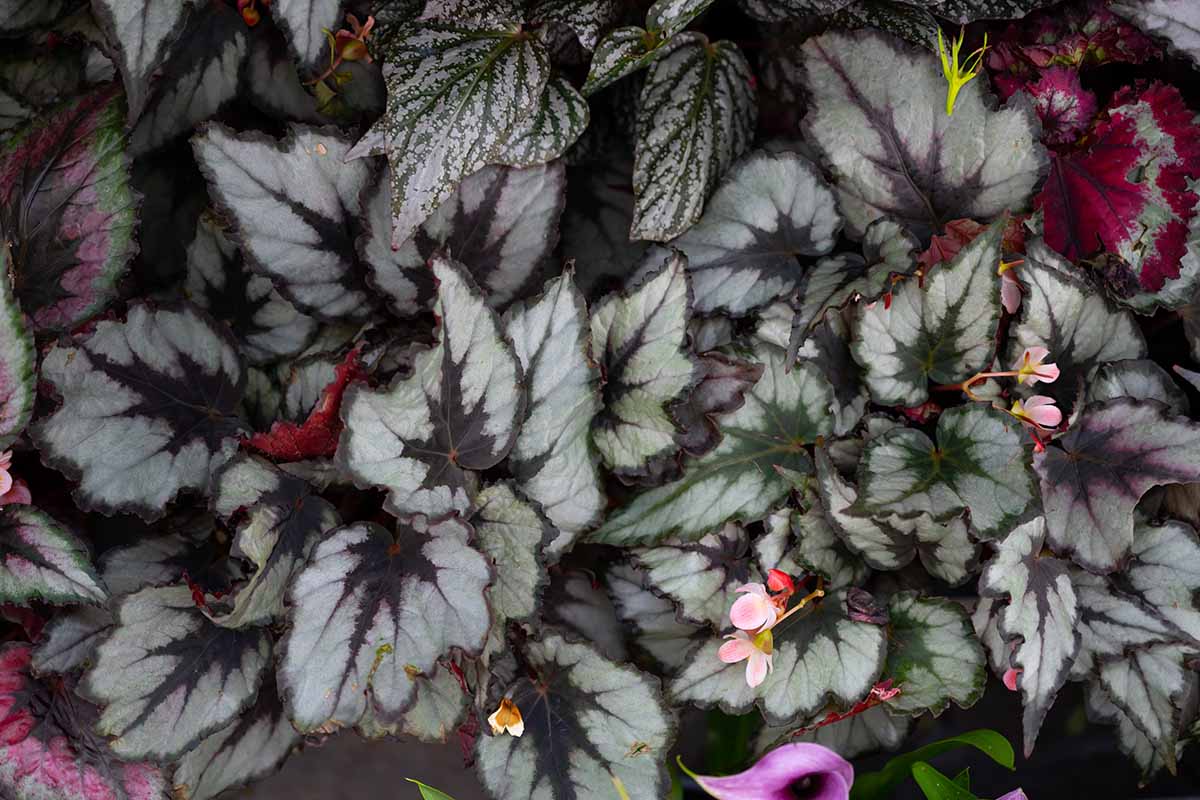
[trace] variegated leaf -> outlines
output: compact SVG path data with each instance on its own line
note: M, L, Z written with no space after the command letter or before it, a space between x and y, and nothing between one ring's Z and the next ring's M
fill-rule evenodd
M590 571L562 571L554 575L543 604L544 620L560 628L574 640L589 642L607 658L619 662L629 660L625 643L624 632L611 598Z
M527 20L531 22L558 22L570 28L575 34L581 46L586 50L594 50L604 31L621 16L622 8L619 0L534 0L526 14Z
M670 244L685 254L693 288L695 312L702 314L724 312L738 317L790 294L801 278L805 266L834 248L842 224L832 192L811 163L795 153L755 151L734 165L725 176L697 222Z
M937 14L958 23L965 23L985 19L996 19L1000 20L1020 18L1031 12L1055 2L1055 0L944 0L936 9Z
M668 692L674 700L706 706L718 706L730 713L745 713L757 701L769 724L782 726L802 717L811 717L831 702L845 710L864 697L879 677L885 661L887 637L883 626L851 619L847 607L846 592L837 590L816 602L812 613L794 616L773 628L774 642L773 670L759 687L753 689L747 686L744 663L725 664L716 657L722 641L714 636L669 683Z
M519 738L506 733L480 736L476 748L477 770L486 789L497 800L522 800L535 797L551 800L600 800L612 797L617 782L630 797L666 797L670 781L663 763L674 737L675 722L659 696L658 681L630 666L609 662L590 645L573 643L552 629L523 645L523 661L529 673L510 684L503 695L518 708L524 721L524 733Z
M691 287L685 270L686 260L677 253L670 255L660 268L627 291L610 297L596 307L591 318L591 342L603 379L603 407L593 422L592 440L607 465L620 476L636 476L645 471L648 460L674 450L676 427L667 406L682 397L700 376L687 347L687 325L691 316Z
M192 141L196 156L216 202L235 222L239 243L252 270L271 279L279 292L302 311L323 320L360 319L371 309L370 297L358 274L353 256L359 197L372 172L366 161L345 162L350 142L335 135L305 126L292 126L286 139L279 141L257 134L238 133L215 123L204 128Z
M1008 599L1008 604L999 612L998 629L1006 642L1017 641L1010 665L1021 670L1019 684L1024 707L1023 726L1026 758L1031 753L1042 723L1060 688L1064 685L1080 646L1079 613L1075 591L1070 580L1068 563L1043 552L1047 528L1045 518L1037 517L1013 530L999 545L995 556L986 566L979 583L981 595Z
M65 102L39 115L35 122L0 143L0 226L10 247L8 268L14 277L16 298L38 330L62 331L72 329L105 309L117 296L117 286L137 248L133 233L137 225L138 196L130 184L130 164L123 127L124 103L121 94L111 87L102 87Z
M39 28L54 22L65 13L73 9L74 3L70 0L0 0L0 32L6 36L23 33L34 28Z
M1033 481L1027 465L1019 424L1009 417L979 403L949 409L937 419L937 446L923 431L905 427L893 429L868 442L858 469L859 496L855 510L875 515L890 514L911 518L925 514L944 522L969 510L972 526L981 537L994 538L1010 530L1033 498Z
M204 215L199 222L195 237L187 249L188 269L183 291L192 302L226 322L242 343L242 350L251 364L261 364L300 354L316 334L318 322L301 313L277 292L268 278L249 273L240 250L229 238L213 217Z
M393 514L420 513L436 515L453 510L464 511L471 506L475 479L470 471L487 469L499 463L512 449L527 402L520 364L497 319L462 266L438 256L431 264L439 288L434 311L441 323L438 347L418 354L412 376L395 381L389 389L370 389L361 383L348 387L341 410L345 427L338 446L338 460L361 487L376 486L389 490L386 506Z
M834 388L834 397L829 412L833 419L835 436L846 436L859 424L870 402L870 395L862 373L852 357L851 346L851 331L845 314L830 314L818 325L813 328L802 346L794 353L795 357L818 366ZM782 335L778 340L787 345L786 329L791 310L781 303L772 306L762 312L763 322L758 331L760 337L764 338L764 326L769 324ZM776 324L766 320L767 315L777 308L780 313Z
M531 115L535 113L551 75L548 54L539 38L522 34L518 26L481 29L454 22L426 22L402 28L392 35L382 53L388 96L388 110L350 156L387 151L391 168L393 243L399 244L410 237L422 223L451 193L462 179L489 164L501 162L512 136L522 130Z
M718 630L727 629L729 610L738 596L735 590L748 583L761 581L761 576L751 562L747 534L741 526L730 523L717 532L705 536L694 542L667 541L656 547L634 551L634 562L644 570L648 586L677 603L680 621L709 625Z
M871 568L879 570L896 570L908 564L916 555L912 524L903 519L882 517L876 518L853 513L859 494L856 488L839 475L824 448L817 448L815 454L817 486L820 495L821 507L828 522L851 550L862 557Z
M1077 600L1079 613L1080 648L1071 673L1072 679L1082 680L1094 673L1099 673L1108 662L1122 658L1128 651L1163 644L1177 643L1188 638L1152 606L1136 597L1118 589L1108 577L1094 574L1075 567L1069 572Z
M956 517L945 523L936 522L923 514L915 520L915 534L917 541L917 551L921 562L928 573L952 586L957 586L967 581L976 570L979 562L981 547L970 535L968 525L964 517Z
M828 748L848 759L880 750L894 750L904 742L912 725L912 719L907 716L893 716L881 705L832 724L820 726L810 730L796 729L792 726L764 726L758 736L754 748L756 752L764 752L776 746L792 742L811 742Z
M612 515L590 538L610 544L656 543L673 534L691 542L729 521L749 522L761 519L786 497L793 485L781 470L801 475L810 474L813 465L805 448L819 437L832 434L832 422L827 413L834 389L815 366L805 361L790 371L782 352L765 345L755 356L764 366L763 376L747 395L743 406L717 420L724 439L713 451L686 465L682 479L642 493Z
M541 592L548 582L544 551L560 535L545 519L537 508L517 494L509 485L502 483L487 488L480 492L477 501L479 507L472 518L479 549L496 567L496 579L488 594L495 627L502 631L508 621L520 622L530 619L537 610Z
M267 776L276 770L299 744L301 738L290 723L273 681L269 680L260 688L256 702L233 723L211 735L177 762L172 779L174 800L210 800L226 792Z
M685 399L672 405L671 414L681 429L676 438L680 449L689 456L700 457L720 444L721 433L714 419L732 412L744 405L746 392L752 388L762 376L764 368L761 364L712 351L696 357L702 377ZM693 336L693 348L697 344Z
M73 346L56 345L43 360L42 376L62 399L61 407L31 428L44 460L80 482L73 495L85 510L134 513L149 521L163 516L167 504L182 490L205 491L212 473L233 455L241 422L235 414L246 379L232 336L203 313L190 306L153 311L146 305L133 305L125 322L100 321L91 336Z
M158 82L130 135L130 147L134 156L143 156L180 137L190 134L196 124L212 118L238 95L243 83L242 74L251 42L246 25L234 7L223 3L201 5L188 16L186 25L162 69L167 78Z
M393 723L413 704L416 675L431 673L438 659L456 647L471 655L480 653L489 627L489 614L484 590L493 578L485 557L471 547L471 526L453 517L431 524L417 516L411 524L400 524L395 535L375 523L356 523L337 529L314 549L311 561L292 584L289 598L291 627L283 641L278 681L291 719L300 732L359 724L366 714L384 724Z
M1200 640L1200 539L1192 527L1180 522L1168 520L1158 526L1139 521L1135 526L1131 560L1123 575L1130 588L1193 640Z
M949 265L939 265L924 282L904 281L895 292L892 302L859 307L851 351L863 370L874 401L882 405L918 406L928 399L928 382L950 384L964 380L987 367L995 353L995 334L1001 311L999 288L994 273L1000 257L1003 220L963 248Z
M591 95L619 80L644 68L657 58L667 39L637 26L623 26L612 30L599 41L590 63L587 78L582 90L585 96Z
M400 730L402 734L430 743L445 743L467 714L469 698L460 682L448 668L439 667L431 677L417 677L416 703L404 714Z
M37 355L34 346L34 339L29 320L24 316L14 294L9 277L9 252L6 243L0 243L0 451L6 450L23 431L32 417L36 390Z
M1087 402L1091 403L1124 397L1140 400L1154 400L1165 404L1175 415L1186 415L1190 404L1185 393L1162 367L1147 359L1130 359L1102 364L1087 383Z
M25 606L38 602L52 605L101 604L107 600L108 592L93 566L87 545L73 532L47 514L30 506L13 504L0 508L0 602Z
M119 758L93 730L98 710L75 695L73 680L45 682L36 679L30 671L31 653L27 644L9 643L0 646L0 731L0 794L13 800L163 800L167 795L168 785L157 766L147 762L130 762Z
M590 436L592 420L600 409L599 372L592 360L590 332L586 306L568 269L561 277L547 283L540 298L516 305L507 312L503 323L525 375L529 393L529 407L508 460L524 491L542 506L544 513L562 532L547 548L547 556L553 561L570 547L578 533L599 521L607 502Z
M1029 291L1023 299L1020 320L1010 327L1009 346L1003 369L1018 362L1024 350L1031 347L1046 347L1050 353L1049 359L1058 365L1061 374L1053 384L1037 386L1038 391L1055 397L1064 408L1071 408L1083 385L1090 385L1097 368L1105 362L1144 358L1147 353L1146 343L1139 327L1130 312L1115 309L1102 294L1081 280L1075 267L1048 248L1041 239L1028 242L1024 264L1016 268L1018 277Z
M1013 106L997 111L982 81L971 81L958 94L953 116L944 113L947 85L935 54L878 33L858 31L853 33L829 32L803 44L804 86L810 96L810 109L801 126L803 138L817 147L831 172L849 236L862 237L872 221L887 215L925 240L947 220L964 216L987 221L1004 213L1024 210L1049 161L1038 139L1039 127L1032 109Z
M703 34L687 32L674 36L663 45L650 68L640 98L633 183L636 200L631 238L665 241L675 238L699 219L705 202L728 167L746 150L753 136L757 109L750 67L733 42L710 43Z
M558 219L563 210L566 183L564 166L559 162L523 168L487 167L466 178L450 196L397 251L391 248L388 183L380 180L367 201L368 231L357 243L371 273L371 282L388 296L392 310L401 315L412 315L432 295L426 264L436 253L445 252L467 267L477 283L487 291L487 302L493 307L504 307L523 291L551 254L558 239Z
M1153 744L1122 710L1114 704L1097 678L1089 683L1085 691L1085 706L1089 722L1116 725L1118 742L1121 751L1138 763L1142 771L1142 779L1147 780L1163 768L1166 764ZM1178 759L1182 747L1182 742L1176 747L1176 756Z
M117 54L116 60L129 100L129 120L133 122L139 118L147 101L152 78L167 56L174 41L181 34L192 0L94 0L93 7L97 22ZM66 4L58 1L59 7Z
M658 32L665 37L670 37L686 28L690 22L704 12L715 0L655 0L654 4L648 9L646 23L648 29Z
M679 621L674 603L657 595L648 588L646 574L626 563L620 563L609 569L606 575L606 586L618 615L625 624L633 628L633 644L669 670L679 669L690 660L692 653L712 634L708 627Z
M589 124L590 110L588 103L569 81L560 76L554 76L547 83L535 109L512 132L502 152L496 157L499 162L516 167L528 167L543 164L563 154L577 141Z
M870 27L885 31L903 39L912 44L932 50L936 48L939 24L927 6L934 7L943 0L932 0L925 2L918 0L911 4L902 0L895 2L891 0L859 0L834 15L833 22L838 26L851 28Z
M48 622L34 650L32 665L35 672L40 675L71 673L89 664L96 649L111 631L114 620L111 612L106 607L82 606L58 614Z
M863 256L853 253L836 254L819 260L803 277L798 290L789 349L797 349L831 309L840 308L855 300L868 305L892 289L893 278L909 276L918 266L916 255L920 245L907 229L888 218L882 216L867 227L863 240Z
M1166 39L1173 49L1184 54L1194 62L1200 65L1200 10L1188 0L1115 0L1111 5L1112 11L1129 19L1147 33Z
M120 757L172 760L200 744L206 737L230 724L253 702L271 662L271 638L263 628L234 631L214 625L197 606L187 585L145 589L123 599L116 610L116 625L111 636L98 648L94 666L84 675L79 691L104 708L96 725L98 732L112 737L111 746Z
M1200 649L1194 644L1157 644L1128 651L1123 659L1108 662L1100 668L1099 681L1113 702L1146 738L1157 756L1170 771L1174 772L1176 767L1176 751L1187 695L1196 693L1196 674L1187 665L1200 654Z
M936 717L953 703L961 708L969 708L982 696L987 678L985 656L964 607L951 600L940 598L921 598L917 592L905 591L893 595L888 602L889 629L888 658L884 673L901 692L887 703L891 709L916 716L928 710Z
M785 509L771 514L766 521L767 535L759 538L754 544L760 567L764 570L780 569L790 574L812 574L822 577L830 589L840 589L863 584L871 572L861 557L848 548L830 523L828 517L817 502L815 493L810 492L805 498L806 509L802 511Z
M342 27L342 0L275 0L271 5L271 14L279 27L284 31L299 62L310 69L316 70L322 66L322 61L330 58L327 32Z
M214 622L225 627L236 628L267 624L283 616L286 589L308 560L311 550L326 533L341 524L337 511L306 482L285 473L261 458L241 453L225 466L214 480L213 508L220 516L230 519L240 512L245 513L233 541L231 554L251 562L255 572L228 602L214 603L209 615Z
M1068 432L1033 458L1034 467L1040 478L1049 544L1059 553L1070 556L1077 563L1096 572L1112 572L1129 553L1133 542L1133 510L1143 494L1155 485L1200 482L1200 423L1171 414L1161 403L1123 398L1089 405Z

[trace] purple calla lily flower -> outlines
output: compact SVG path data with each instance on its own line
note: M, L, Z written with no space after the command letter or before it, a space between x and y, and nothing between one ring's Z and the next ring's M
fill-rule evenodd
M723 777L701 776L688 772L710 796L721 800L847 800L854 776L853 767L835 752L820 745L808 743L794 743L781 746L768 753L750 768L738 774Z

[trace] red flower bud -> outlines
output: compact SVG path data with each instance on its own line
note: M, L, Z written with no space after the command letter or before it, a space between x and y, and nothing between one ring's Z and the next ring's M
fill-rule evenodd
M768 574L767 583L767 587L773 592L787 592L789 595L795 592L795 586L792 578L788 574L776 569L771 569Z
M261 18L260 12L255 7L247 7L242 9L241 15L246 25L250 27L254 27L260 22Z

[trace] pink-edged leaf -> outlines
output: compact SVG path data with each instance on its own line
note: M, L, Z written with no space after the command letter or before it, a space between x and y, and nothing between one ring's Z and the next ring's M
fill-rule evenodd
M1075 141L1089 128L1098 109L1097 101L1093 93L1083 88L1078 71L1065 67L1053 67L1046 70L1038 80L1025 87L1034 100L1034 107L1043 125L1043 141L1052 145L1064 145Z
M1197 195L1189 190L1187 178L1200 176L1200 138L1195 136L1191 113L1177 89L1157 82L1136 95L1131 88L1120 91L1093 131L1088 149L1054 157L1046 183L1034 202L1044 213L1046 242L1071 261L1093 256L1102 250L1118 262L1118 283L1126 301L1138 309L1158 303L1157 291L1173 288L1169 282L1180 277L1180 261L1186 251L1189 222L1195 214Z
M14 295L8 276L8 248L0 240L0 451L4 451L20 435L32 416L36 389L36 355L31 329Z
M1165 39L1172 50L1184 54L1194 62L1200 63L1200 5L1191 0L1113 0L1112 11L1129 19L1146 32Z
M320 400L304 422L299 424L288 421L277 421L267 433L256 433L246 441L246 447L285 462L299 461L310 458L330 457L334 454L343 425L340 416L342 398L348 385L365 376L359 357L359 349L355 347L335 369L335 377L323 390Z
M0 797L16 800L165 800L168 796L166 782L157 767L145 762L123 762L114 755L102 738L92 731L98 716L97 709L74 694L71 681L40 682L30 673L31 647L25 643L0 646Z
M998 546L996 555L988 562L980 579L980 595L1008 601L999 612L997 631L1007 646L1012 647L1009 665L1022 670L1019 684L1024 708L1023 731L1026 758L1032 752L1041 725L1059 690L1065 684L1079 648L1081 635L1076 626L1079 618L1077 598L1069 576L1069 563L1043 551L1048 525L1040 516L1017 527Z
M1165 404L1122 398L1089 405L1065 435L1033 457L1034 467L1040 478L1049 544L1060 554L1070 554L1075 562L1095 572L1111 572L1125 559L1133 544L1133 510L1145 492L1157 485L1200 482L1200 423L1170 413Z
M123 141L124 103L121 94L108 86L57 107L0 150L0 229L11 244L16 296L38 329L67 330L102 311L116 295L116 287L137 247L134 237L138 199L129 182L129 162Z

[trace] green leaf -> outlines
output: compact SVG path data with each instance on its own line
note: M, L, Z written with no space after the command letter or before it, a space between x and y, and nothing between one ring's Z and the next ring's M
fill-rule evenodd
M812 462L805 447L833 430L828 410L833 400L833 388L815 365L804 361L789 372L782 350L764 344L754 358L765 365L763 376L746 395L744 406L716 420L724 438L714 450L685 466L683 478L643 493L608 518L605 524L590 536L594 541L622 545L656 543L673 534L692 542L731 520L746 522L762 519L785 498L794 485L776 467L802 474L812 473Z
M851 791L851 800L882 800L891 796L894 789L910 775L913 765L934 758L946 752L964 747L974 747L1002 766L1014 770L1015 753L1012 746L1004 736L991 729L980 729L940 740L889 760L880 771L857 775Z
M862 368L874 402L884 405L916 406L928 400L928 381L950 385L966 379L989 366L995 354L995 333L1001 310L998 278L994 272L1000 257L1004 223L1002 219L962 249L950 264L936 267L924 284L909 280L900 285L891 302L859 306L851 351Z
M885 673L902 692L888 703L893 710L916 715L929 711L936 717L953 702L961 708L969 708L982 696L987 678L985 656L965 609L954 601L942 598L921 598L916 591L905 591L892 596L888 606L890 622L889 653Z
M421 796L422 800L455 800L447 794L412 778L406 778L407 781L417 786Z
M684 32L669 40L651 67L640 97L635 155L634 186L636 201L631 237L665 242L683 233L700 218L706 200L732 162L746 151L754 135L757 107L751 70L742 52L731 42L710 43L702 33Z
M897 428L869 441L858 469L859 497L853 510L873 515L892 514L908 519L925 514L944 522L968 510L974 530L983 538L993 538L1010 531L1033 497L1033 484L1018 425L1002 413L981 404L956 407L943 413L937 423L937 445L924 432L911 428Z
M922 790L928 800L978 800L974 794L958 785L955 781L951 779L926 762L919 762L912 767L912 776Z

